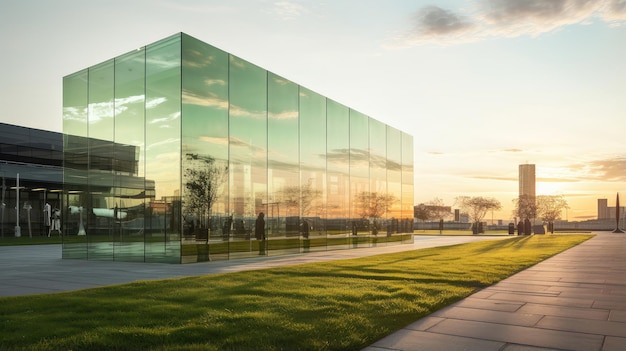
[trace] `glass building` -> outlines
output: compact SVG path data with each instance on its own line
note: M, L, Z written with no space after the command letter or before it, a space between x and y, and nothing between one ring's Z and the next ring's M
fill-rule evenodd
M60 133L0 123L0 238L9 237L25 237L59 235L59 231L56 225L56 216L60 215L62 186L62 137Z
M380 246L412 242L413 204L413 137L264 69L185 34L180 33L64 77L63 86L64 200L65 204L63 258L182 263L327 250ZM262 222L257 221L260 213L265 214Z

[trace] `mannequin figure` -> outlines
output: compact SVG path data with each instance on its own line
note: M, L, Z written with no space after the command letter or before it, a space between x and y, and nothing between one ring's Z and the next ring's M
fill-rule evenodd
M44 225L46 229L47 235L49 237L50 237L51 225L51 206L47 202L44 206L43 212L44 220Z

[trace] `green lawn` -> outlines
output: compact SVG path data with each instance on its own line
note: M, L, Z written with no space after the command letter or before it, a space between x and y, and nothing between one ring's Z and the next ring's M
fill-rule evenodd
M591 235L543 235L522 237L350 259L254 271L129 284L57 294L0 298L0 350L285 350L358 350L426 315L555 254L589 239Z
M6 246L29 245L57 244L63 243L61 237L57 235L51 235L51 237L36 235L38 236L29 237L28 235L19 237L14 237L12 233L9 237L5 232L5 237L0 238L0 246Z

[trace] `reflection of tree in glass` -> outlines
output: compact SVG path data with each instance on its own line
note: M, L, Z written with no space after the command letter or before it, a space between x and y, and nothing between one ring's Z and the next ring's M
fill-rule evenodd
M280 198L280 202L286 206L288 215L292 214L296 215L296 211L300 205L300 212L302 216L306 216L317 209L319 205L317 200L321 199L322 191L313 188L312 180L310 178L306 185L300 186L290 186L282 189L279 194Z
M372 192L365 192L358 193L355 197L356 205L359 210L361 218L374 218L372 219L381 218L390 209L395 200L395 196L391 194Z
M221 184L227 174L227 166L220 167L216 162L214 158L205 155L193 154L186 154L186 167L184 176L185 182L184 186L187 191L185 195L184 212L184 219L193 227L197 227L201 229L205 229L209 227L209 220L213 203L215 202L223 188Z

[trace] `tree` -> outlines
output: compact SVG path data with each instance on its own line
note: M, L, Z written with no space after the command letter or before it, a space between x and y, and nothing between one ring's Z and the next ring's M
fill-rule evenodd
M430 219L442 220L448 218L451 214L451 206L445 206L443 200L438 198L435 198L427 203L428 208L429 206L431 216Z
M520 195L519 198L514 200L515 204L514 216L516 216L522 219L532 219L537 218L537 201L536 197L528 195Z
M356 206L359 211L360 218L381 218L389 209L395 200L394 196L390 194L363 191L355 195Z
M414 217L420 220L424 221L428 220L433 217L432 216L429 208L426 204L422 203L414 207Z
M390 194L364 191L355 195L356 206L359 211L359 215L364 219L368 218L373 219L373 234L377 234L379 224L377 223L376 219L381 218L387 213L389 209L395 201L395 196Z
M456 198L456 202L462 210L468 214L471 220L474 224L473 229L474 234L477 234L479 231L479 226L483 219L490 210L497 210L501 209L501 203L497 200L493 198L460 196Z
M184 185L186 190L184 211L186 220L202 229L207 229L209 225L210 212L213 204L222 190L221 184L227 172L227 166L219 167L216 163L215 159L209 156L194 154L185 154L189 167L185 169L184 179L185 181ZM196 223L194 224L194 217Z
M297 209L300 209L300 213L303 217L315 212L317 206L320 206L319 201L322 195L322 191L313 188L312 180L309 179L306 185L298 186L289 186L284 188L278 192L280 202L284 204L287 208L287 215L297 214Z
M543 221L548 223L549 232L554 233L554 221L560 219L561 213L563 209L569 208L567 201L560 195L554 195L552 196L545 195L541 196L538 196L536 200L537 213L539 218Z

